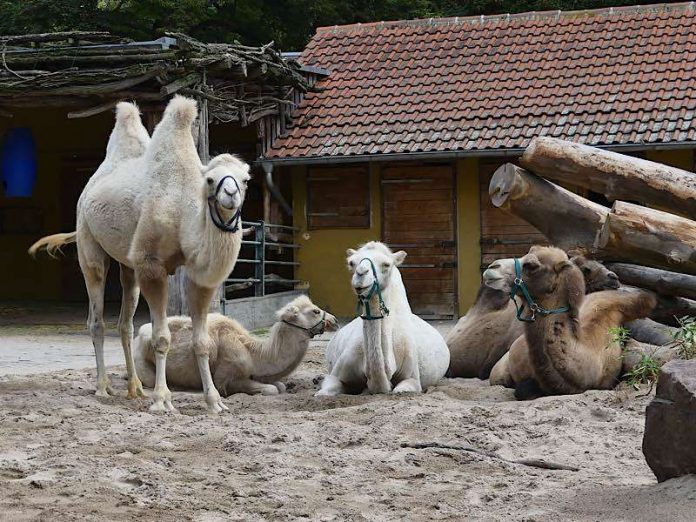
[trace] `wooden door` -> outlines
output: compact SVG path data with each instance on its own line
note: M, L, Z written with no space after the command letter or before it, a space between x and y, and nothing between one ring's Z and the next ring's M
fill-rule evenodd
M456 277L457 265L454 172L452 165L395 166L382 168L381 186L383 215L382 224L382 240L394 250L405 250L409 256L400 268L412 309L416 314L429 319L455 318L457 308Z

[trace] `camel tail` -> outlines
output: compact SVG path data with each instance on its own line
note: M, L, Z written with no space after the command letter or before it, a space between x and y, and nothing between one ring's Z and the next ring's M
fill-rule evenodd
M48 236L42 238L37 241L28 249L29 256L36 257L37 252L43 249L53 258L58 258L57 253L61 253L61 248L66 245L71 244L76 242L77 235L76 231L68 233L61 233Z

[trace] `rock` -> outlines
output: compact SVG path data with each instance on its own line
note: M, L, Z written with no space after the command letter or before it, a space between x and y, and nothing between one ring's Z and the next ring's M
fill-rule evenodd
M660 482L676 477L689 474L696 474L696 434L693 430L696 426L696 360L672 360L662 367L658 381L656 396L648 406L646 412L646 423L643 441L643 452L647 462Z

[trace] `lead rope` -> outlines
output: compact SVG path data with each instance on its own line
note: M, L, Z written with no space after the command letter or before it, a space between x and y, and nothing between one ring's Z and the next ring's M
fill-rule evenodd
M382 319L390 313L383 299L380 286L378 281L376 269L371 259L367 258L363 258L358 265L359 266L363 261L367 260L370 264L374 280L369 292L366 296L359 295L357 298L357 303L356 312L362 320L377 320ZM373 316L371 311L370 300L375 294L377 294L379 303L379 310L381 315L377 316ZM361 305L364 309L364 315L360 315L361 311Z
M567 306L549 310L546 310L535 302L528 290L522 278L520 259L514 258L515 274L514 283L510 292L510 298L514 303L516 310L516 318L520 321L531 323L536 321L536 314L543 315L548 315L564 313L569 311L571 307ZM532 313L531 317L527 318L521 317L525 307L523 303L519 306L515 298L519 290L522 296L529 306Z
M217 197L224 181L229 178L234 182L238 192L241 197L241 191L235 178L229 175L223 177L219 182L215 191L215 193L207 198L210 215L212 220L216 227L225 232L229 232L233 233L239 230L241 215L241 207L237 210L230 220L225 222L220 213Z

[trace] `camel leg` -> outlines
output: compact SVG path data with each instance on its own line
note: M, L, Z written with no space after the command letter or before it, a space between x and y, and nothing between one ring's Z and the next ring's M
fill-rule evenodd
M171 401L171 393L167 385L166 376L166 360L170 347L171 337L167 321L166 311L167 305L167 281L165 272L164 277L138 277L139 285L149 307L152 324L152 343L155 353L155 385L151 395L152 401L150 412L171 412L175 410Z
M278 392L281 394L286 393L286 385L283 383L279 381L275 381L277 382L270 383L275 387L276 387Z
M422 388L419 379L415 378L411 378L400 381L394 388L392 393L400 393L413 392L418 393L422 392Z
M250 379L233 382L228 382L227 390L229 394L238 393L245 393L251 395L261 394L262 395L279 395L279 390L274 384L266 384Z
M114 394L106 371L104 356L104 318L103 320L105 282L110 260L105 251L94 241L89 237L83 239L79 237L78 250L79 262L84 278L89 300L89 311L87 325L89 329L94 348L97 368L97 383L96 396L107 397Z
M139 289L136 282L134 273L132 269L120 263L120 278L122 289L122 301L118 327L120 335L126 363L128 378L128 389L127 398L132 399L139 397L145 397L141 382L138 376L134 361L132 349L133 331L133 317L138 303L139 295Z
M333 396L346 393L345 387L342 381L337 377L331 374L327 374L324 378L320 389L315 395L315 397L324 396Z
M403 378L392 390L393 393L402 393L413 392L418 393L422 392L422 388L421 384L417 359L411 351L408 351L402 363L402 370L399 372Z
M187 294L189 309L192 321L192 347L196 356L203 388L203 392L208 409L212 413L219 413L228 409L215 386L209 364L209 354L211 342L207 327L207 314L211 298L215 294L215 289L200 286L187 277Z

